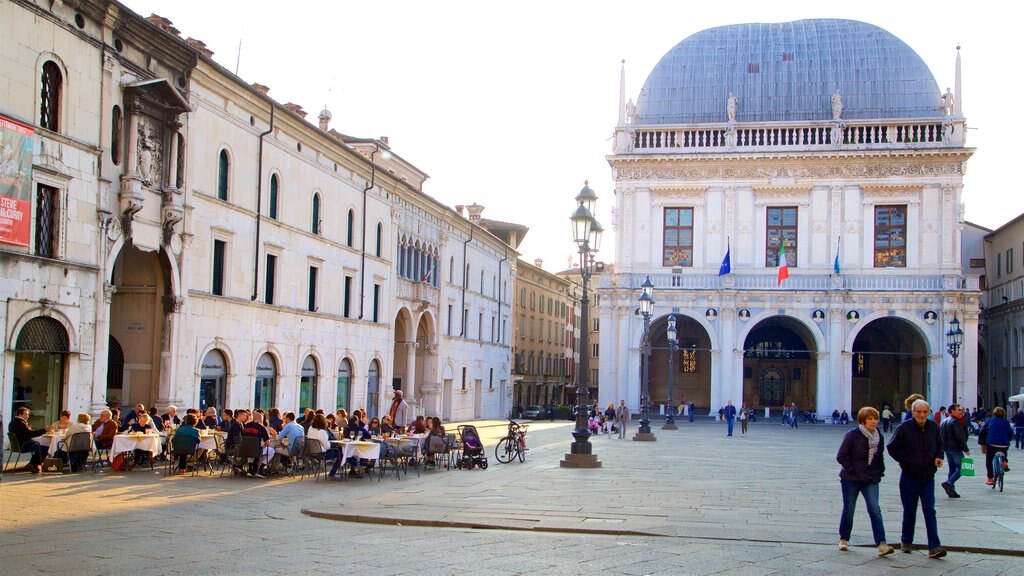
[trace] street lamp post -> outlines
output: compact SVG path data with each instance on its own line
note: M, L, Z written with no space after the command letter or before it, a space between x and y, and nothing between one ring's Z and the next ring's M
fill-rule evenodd
M964 334L960 327L960 322L955 314L949 324L949 329L946 334L947 342L947 349L953 361L952 399L952 403L958 403L957 382L957 361L963 341Z
M642 360L641 365L641 395L640 402L641 418L638 432L633 436L633 441L656 441L656 437L651 431L649 417L650 394L649 359L651 353L650 338L650 319L652 315L654 304L653 291L654 287L649 275L641 286L642 291L639 298L640 310L644 322Z
M584 365L584 360L589 352L588 332L589 328L589 304L587 284L593 272L594 255L599 249L603 229L593 216L597 196L585 181L585 186L575 198L578 206L570 218L573 228L573 240L579 246L580 264L580 273L582 289L580 323L580 333L576 374L577 388L575 412L576 422L572 435L574 439L570 450L560 462L560 467L575 468L601 468L601 463L592 452L592 446L589 440L590 434L587 423L587 405L589 398L589 371Z
M677 341L676 318L674 314L669 316L668 320L667 335L669 347L669 360L668 365L669 369L668 386L668 401L666 421L662 428L664 430L677 430L678 428L674 421L674 401L673 396L674 374L674 358L677 348Z

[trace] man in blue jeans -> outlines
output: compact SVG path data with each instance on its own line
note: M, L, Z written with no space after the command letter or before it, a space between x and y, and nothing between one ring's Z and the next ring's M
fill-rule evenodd
M942 548L937 531L934 488L934 475L943 462L943 446L938 425L933 420L928 418L929 406L925 400L916 400L911 407L912 419L902 422L897 428L887 447L890 456L900 464L902 470L899 485L903 511L901 550L906 553L911 553L914 534L918 502L920 502L927 532L929 558L937 559L946 556L946 550Z
M723 416L727 422L728 430L727 436L733 436L733 431L737 410L730 400L729 400L723 410Z
M963 457L970 454L967 439L967 432L964 423L964 410L959 404L951 404L948 410L948 415L942 421L939 428L945 454L949 469L947 480L941 485L949 498L959 498L960 496L955 489L955 483L961 476L961 466Z

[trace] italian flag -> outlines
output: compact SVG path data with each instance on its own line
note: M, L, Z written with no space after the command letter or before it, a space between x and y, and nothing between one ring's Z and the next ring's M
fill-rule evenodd
M786 259L784 243L783 243L780 248L778 261L779 265L777 285L781 285L781 282L789 277L788 265Z

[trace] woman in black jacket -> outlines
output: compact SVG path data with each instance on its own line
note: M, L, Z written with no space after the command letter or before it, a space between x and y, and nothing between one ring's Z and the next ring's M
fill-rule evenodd
M858 496L863 495L871 522L872 530L879 556L891 554L894 550L886 541L883 521L879 505L879 483L884 474L884 442L881 434L877 429L879 421L879 412L870 406L859 409L857 416L859 426L847 433L843 440L836 457L842 468L840 475L843 500L843 509L839 528L840 536L839 549L844 551L848 550L853 523L853 517Z

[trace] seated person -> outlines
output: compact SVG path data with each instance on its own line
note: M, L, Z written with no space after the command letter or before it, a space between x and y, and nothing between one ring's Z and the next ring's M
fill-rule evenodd
M267 427L277 432L281 432L285 422L282 419L280 410L277 408L271 408L268 413Z
M50 426L56 434L64 434L71 425L71 411L65 409L60 412L58 421L57 421Z
M66 458L70 464L71 472L78 472L87 461L89 455L94 449L92 437L91 417L89 414L81 413L77 415L76 423L69 424L60 448L56 452L57 457L62 459ZM65 452L64 448L70 447L71 436L77 433L84 433L89 434L88 448L86 450L70 452Z
M381 421L380 427L380 431L382 435L386 434L391 435L397 432L396 431L392 424L391 416L387 415L384 415Z
M112 447L113 439L117 432L118 428L117 424L110 410L105 409L100 412L100 418L92 424L92 430L96 447L102 449L109 449Z
M146 410L143 404L140 403L135 405L135 409L127 412L121 421L119 428L119 432L126 432L130 430L131 426L137 423L139 418L142 414L146 414L148 418L147 421L153 426L156 431L160 431L162 428L162 423L157 423Z
M203 430L208 429L203 419L200 418L200 414L198 410L194 408L190 408L186 410L186 415L191 414L195 416L197 421L194 427L198 430Z
M222 412L219 425L218 425L217 429L224 432L228 432L234 417L234 413L231 409L225 408Z
M197 416L193 413L187 412L183 423L176 429L172 438L172 454L177 456L177 474L182 475L186 474L187 462L189 454L190 448L197 448L200 442L199 430L195 427L198 422Z
M136 417L135 422L127 428L128 433L158 434L154 424L150 419L150 415L144 411ZM140 464L147 463L152 464L153 454L149 451L136 448L134 451L135 460L136 464Z
M333 459L335 462L328 476L331 478L336 478L336 474L340 464L339 450L331 445L331 436L327 428L327 422L326 417L322 414L313 414L309 420L310 427L305 432L305 438L317 441L320 445L321 449L324 454L324 461Z
M21 453L27 453L31 452L32 456L25 470L35 473L40 473L42 460L48 449L34 439L46 433L46 429L33 430L28 423L30 415L30 409L25 406L18 406L15 411L15 417L10 421L8 431L15 436L21 446Z
M238 409L234 411L233 416L230 420L224 420L227 427L227 435L224 443L225 449L230 451L234 450L238 442L238 439L241 435L243 425L247 420L247 411L243 409Z
M282 429L276 434L279 444L276 450L277 454L286 465L291 456L299 454L305 434L302 426L295 422L295 414L291 412L284 413Z
M169 405L166 410L166 412L161 418L163 423L168 424L172 424L175 426L181 425L181 420L177 414L177 408L173 405Z
M428 457L438 453L444 452L445 448L445 430L442 425L439 417L434 416L429 420L430 426L425 442L426 453ZM427 466L433 466L434 464L432 457L427 459Z
M203 417L203 422L208 429L219 429L221 422L217 416L217 412L216 408L211 406L206 409L204 419Z
M333 430L338 430L338 421L333 413L327 413L325 417L327 424L328 429Z
M353 415L349 417L348 424L343 431L343 438L351 438L355 437L356 440L371 440L369 432L362 425L357 416ZM361 460L354 456L350 456L346 462L350 467L350 476L358 476L356 465L370 466L365 459ZM332 474L336 472L340 462L336 462Z
M263 415L261 410L254 411L252 420L245 422L242 426L241 437L255 437L259 439L261 450L261 457L256 459L249 464L249 475L264 479L266 466L274 452L273 448L270 444L270 438L268 430L262 423Z
M164 423L162 418L160 417L159 412L155 406L151 406L148 411L150 416L150 421L158 432L162 432L164 428Z
M368 431L370 432L371 436L378 437L381 435L381 425L379 419L375 417L371 419L368 427Z
M410 426L412 433L417 434L425 434L427 430L425 419L423 415L419 415Z

